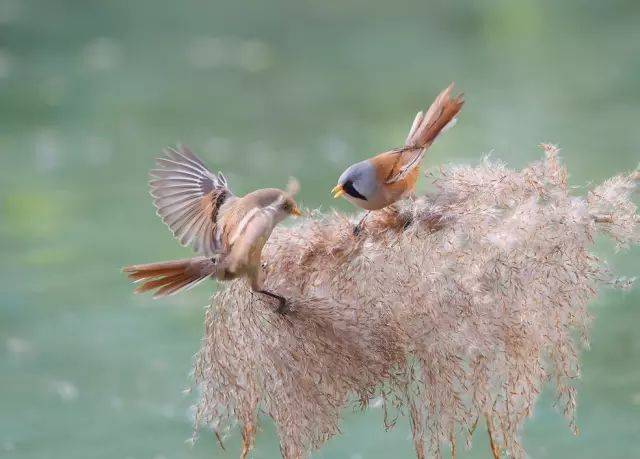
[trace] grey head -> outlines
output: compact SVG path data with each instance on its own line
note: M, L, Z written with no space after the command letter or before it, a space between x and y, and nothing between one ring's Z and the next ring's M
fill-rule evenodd
M344 171L338 180L337 188L341 189L348 200L353 199L366 201L373 197L377 190L378 186L376 171L372 163L368 159L352 165Z

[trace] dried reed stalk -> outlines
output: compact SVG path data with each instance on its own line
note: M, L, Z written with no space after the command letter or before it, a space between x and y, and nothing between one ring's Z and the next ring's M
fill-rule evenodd
M438 191L372 214L359 238L352 235L353 222L341 214L316 214L298 226L277 228L264 251L268 287L292 300L292 312L285 318L273 312L275 307L237 281L218 291L206 313L204 339L195 363L195 380L201 389L196 422L224 435L236 423L241 424L245 456L254 443L261 413L273 418L280 440L283 458L303 458L338 432L342 409L356 399L365 408L373 396L382 396L387 424L387 409L409 415L417 457L440 456L442 447L453 444L459 434L469 443L479 419L487 420L493 455L525 456L518 435L544 384L552 380L561 406L572 427L576 397L573 380L579 376L578 352L586 342L590 315L586 306L603 284L620 285L602 262L589 251L596 233L608 234L621 246L640 242L639 218L632 197L639 173L616 176L591 190L586 197L569 195L566 169L558 163L556 147L545 145L546 158L518 172L487 160L477 167L451 166L443 168L434 182Z

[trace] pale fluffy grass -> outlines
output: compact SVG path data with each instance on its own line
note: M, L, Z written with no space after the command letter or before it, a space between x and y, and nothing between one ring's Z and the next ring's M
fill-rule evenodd
M399 414L409 417L417 457L440 456L442 448L455 448L456 439L469 442L478 422L488 426L494 456L503 451L514 457L524 457L519 433L545 383L551 383L572 429L576 398L573 382L579 375L579 350L586 344L590 315L587 306L603 285L618 285L604 263L590 252L597 234L607 234L622 247L639 242L639 220L632 197L639 173L617 176L590 190L585 198L568 193L566 168L559 164L556 147L544 145L546 158L518 172L490 160L478 166L445 166L434 179L437 191L371 215L360 238L352 235L353 221L340 214L316 214L297 226L277 228L264 251L268 288L292 299L292 312L283 318L259 295L253 295L241 281L219 290L206 314L204 339L195 365L195 380L201 389L196 424L209 426L221 437L237 423L243 432L244 456L252 447L262 414L274 419L284 458L303 458L338 432L342 410L354 401L365 407L373 397L382 396L387 428Z

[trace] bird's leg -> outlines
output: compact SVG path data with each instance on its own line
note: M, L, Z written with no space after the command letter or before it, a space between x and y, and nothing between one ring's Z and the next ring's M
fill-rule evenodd
M276 311L280 314L285 315L289 312L289 306L287 301L284 297L274 293L267 290L258 290L258 292L263 294L267 296L278 300L279 305Z
M359 235L363 227L365 221L371 212L372 211L367 211L365 214L356 226L354 227L353 232L354 235L357 236Z

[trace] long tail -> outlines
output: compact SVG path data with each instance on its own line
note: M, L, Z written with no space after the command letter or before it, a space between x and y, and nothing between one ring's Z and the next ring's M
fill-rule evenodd
M457 120L456 116L464 103L463 94L450 98L455 83L451 83L447 88L440 93L425 114L421 111L417 114L407 137L404 148L395 151L402 153L397 156L396 163L392 169L392 174L387 178L386 183L391 184L402 180L413 170L419 166L428 148L439 135L455 124Z
M217 272L217 266L213 259L201 256L187 259L128 266L123 268L123 272L127 274L128 278L139 284L135 290L135 293L141 293L155 289L154 298L157 298L174 294L178 292L192 287L213 274Z
M436 138L440 133L455 124L456 116L461 109L464 103L463 95L461 94L452 98L451 93L455 83L451 83L448 87L439 94L426 113L420 112L417 114L406 140L406 145L424 148L428 147Z

